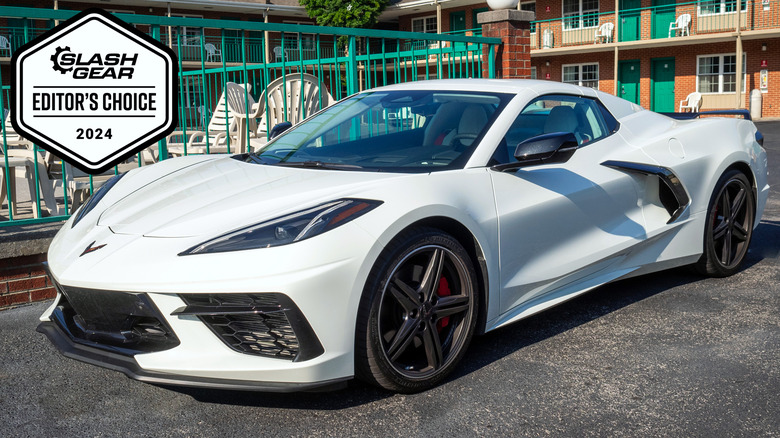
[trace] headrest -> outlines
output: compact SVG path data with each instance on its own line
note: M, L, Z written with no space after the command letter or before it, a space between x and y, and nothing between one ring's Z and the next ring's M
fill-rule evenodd
M545 122L544 129L544 133L563 132L571 132L573 133L577 131L578 124L575 112L573 108L568 106L555 106L550 112Z

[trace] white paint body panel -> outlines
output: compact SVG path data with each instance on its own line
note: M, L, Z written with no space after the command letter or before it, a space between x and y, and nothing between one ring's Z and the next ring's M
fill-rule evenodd
M464 169L421 174L403 174L284 168L249 164L226 157L185 157L134 170L120 181L75 228L69 220L51 243L48 258L52 275L63 285L84 288L148 293L182 342L171 350L134 356L143 369L178 375L271 382L317 382L353 375L355 327L358 306L368 274L384 247L405 228L429 217L447 217L468 228L482 253L488 283L484 330L489 330L527 316L613 280L695 261L702 252L704 217L716 181L726 168L740 162L750 167L756 188L756 226L768 197L766 154L754 140L755 128L750 121L715 119L681 122L642 109L623 100L587 89L545 81L450 80L421 82L392 86L387 89L425 89L484 90L516 94L482 139ZM169 316L183 303L176 293L228 293L282 292L298 304L326 351L314 359L298 363L244 354L231 350L195 317ZM509 172L496 172L485 165L519 111L534 97L551 93L584 95L600 99L621 123L618 133L580 148L566 164L542 165ZM286 246L225 253L179 256L180 252L225 232L345 196L379 200L384 203L366 215L322 235ZM649 177L621 172L599 164L609 159L666 166L678 176L692 201L679 219L668 225L669 215L657 200L657 190ZM107 245L99 251L79 256L92 241ZM51 308L41 318L47 321Z

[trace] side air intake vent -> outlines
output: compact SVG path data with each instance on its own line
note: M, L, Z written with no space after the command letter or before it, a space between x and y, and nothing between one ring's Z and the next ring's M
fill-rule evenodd
M665 167L640 163L617 161L604 161L601 165L625 172L639 173L646 175L653 175L659 178L659 197L662 204L670 215L670 219L666 223L671 223L678 219L688 205L690 201L689 197L681 182L677 176L671 169Z

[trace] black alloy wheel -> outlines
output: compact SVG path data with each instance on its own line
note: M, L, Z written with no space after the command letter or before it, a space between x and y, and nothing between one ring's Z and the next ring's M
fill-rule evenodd
M358 327L356 366L358 375L371 383L397 392L415 392L435 386L451 372L466 350L474 331L478 298L473 264L465 249L451 236L438 230L424 229L403 236L379 259L366 290Z
M755 212L755 203L752 187L745 175L741 171L733 170L724 174L720 179L713 194L708 211L704 239L704 253L696 265L697 270L703 274L718 277L722 277L732 275L738 271L747 254L752 235Z

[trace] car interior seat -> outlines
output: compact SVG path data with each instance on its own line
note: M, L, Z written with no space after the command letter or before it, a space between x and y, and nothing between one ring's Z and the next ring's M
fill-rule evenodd
M450 140L450 144L454 144L456 148L471 146L473 142L486 126L488 122L488 116L483 106L478 104L471 104L466 107L461 115L456 134Z
M582 139L579 133L577 117L574 108L562 105L552 108L544 124L544 133L565 132L569 132L574 134L579 144L582 144Z
M437 145L448 144L445 141L450 139L455 133L460 117L461 113L459 104L455 102L447 102L440 106L432 117L430 122L426 127L423 144L426 145Z

